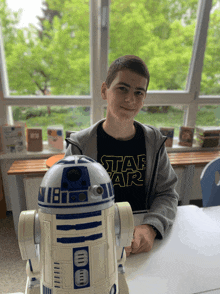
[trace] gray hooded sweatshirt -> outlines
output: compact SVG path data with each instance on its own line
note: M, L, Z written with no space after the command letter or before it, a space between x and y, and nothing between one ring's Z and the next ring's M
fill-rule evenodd
M158 238L162 240L168 231L169 227L173 225L177 210L179 196L175 189L177 182L177 176L170 163L165 146L166 137L162 135L158 129L152 126L144 125L136 121L143 129L145 135L146 153L145 194L146 192L146 207L143 207L143 210L146 210L142 224L148 224L154 226L159 231ZM71 155L86 155L97 161L97 129L99 124L105 120L105 118L88 128L72 134L66 140L69 144L64 157Z

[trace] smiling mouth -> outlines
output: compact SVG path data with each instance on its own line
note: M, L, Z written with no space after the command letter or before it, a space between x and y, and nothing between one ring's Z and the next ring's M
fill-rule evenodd
M124 107L121 106L121 108L122 108L129 111L134 111L134 109L128 109Z

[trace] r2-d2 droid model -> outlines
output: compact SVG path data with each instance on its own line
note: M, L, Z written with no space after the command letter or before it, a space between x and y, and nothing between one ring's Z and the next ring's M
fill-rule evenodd
M133 239L134 223L132 210L128 202L115 203L113 186L107 171L96 161L84 155L67 156L53 165L46 173L41 184L38 197L38 211L34 210L24 211L20 214L18 229L18 238L21 255L23 260L28 260L26 268L27 274L27 282L25 294L37 293L42 294L111 294L126 293L119 289L118 277L124 273L124 263L126 259L125 247L130 245Z

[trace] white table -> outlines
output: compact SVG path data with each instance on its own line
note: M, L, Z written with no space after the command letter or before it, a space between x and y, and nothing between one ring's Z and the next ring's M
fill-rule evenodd
M125 265L125 274L129 288L130 294L188 294L199 293L220 294L220 206L205 208L201 208L191 205L179 206L174 224L169 231L164 240L155 240L153 248L150 252L131 255L127 258Z

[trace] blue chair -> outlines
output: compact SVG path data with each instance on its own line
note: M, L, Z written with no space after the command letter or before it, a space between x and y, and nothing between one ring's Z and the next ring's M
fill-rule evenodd
M200 177L200 181L202 192L203 207L216 206L220 205L220 181L216 186L215 179L215 175L216 171L220 173L220 158L216 158L207 164L203 170Z

